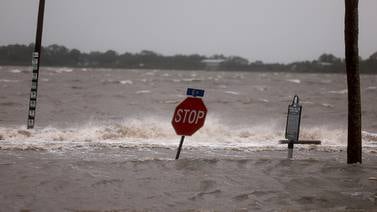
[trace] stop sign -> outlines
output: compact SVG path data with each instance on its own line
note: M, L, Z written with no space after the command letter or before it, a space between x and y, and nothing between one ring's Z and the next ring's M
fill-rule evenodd
M201 98L188 97L178 105L175 110L172 121L172 124L175 130L176 134L184 136L191 136L199 129L204 125L205 119L207 113L207 109L203 102Z

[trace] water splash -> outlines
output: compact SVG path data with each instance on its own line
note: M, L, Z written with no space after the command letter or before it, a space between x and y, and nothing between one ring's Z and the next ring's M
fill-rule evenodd
M179 138L174 132L169 120L151 117L142 119L126 119L122 121L109 123L88 123L84 125L68 128L47 127L30 130L25 130L24 126L16 127L0 127L0 149L27 149L48 150L80 148L107 147L152 147L175 148ZM284 130L275 123L267 123L254 126L229 126L222 123L222 121L213 117L209 117L206 122L204 127L198 131L195 135L186 139L185 147L200 147L224 149L232 149L236 150L246 148L283 148L278 144L278 140L284 139ZM322 140L322 147L331 148L346 147L346 131L342 129L335 130L329 129L325 127L307 128L301 129L300 139L311 140ZM377 146L377 134L363 131L363 146Z

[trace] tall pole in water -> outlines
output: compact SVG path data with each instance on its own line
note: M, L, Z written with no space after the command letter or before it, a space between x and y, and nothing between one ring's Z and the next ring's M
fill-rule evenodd
M358 24L358 0L345 0L345 45L346 67L347 76L348 96L348 134L347 157L347 163L362 163L362 146L361 123L361 107L359 65L358 38L359 27Z
M41 47L43 28L43 23L45 4L45 0L39 0L38 18L37 23L36 39L34 49L32 56L32 83L29 104L29 110L28 115L27 128L30 129L34 128L36 111L37 97L38 81L39 77L40 55L41 57Z

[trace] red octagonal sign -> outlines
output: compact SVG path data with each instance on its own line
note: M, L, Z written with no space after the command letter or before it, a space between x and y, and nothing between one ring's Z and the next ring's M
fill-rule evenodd
M172 121L172 124L175 130L176 134L184 136L191 136L199 129L204 125L205 119L207 113L207 109L203 102L201 98L188 97L183 101L176 107Z

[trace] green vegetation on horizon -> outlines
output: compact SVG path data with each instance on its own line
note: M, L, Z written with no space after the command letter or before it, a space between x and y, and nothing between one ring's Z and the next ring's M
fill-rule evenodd
M187 55L183 55L165 56L152 51L144 50L139 53L128 53L120 54L112 50L104 52L97 52L83 53L76 49L69 49L64 46L54 44L46 47L42 47L41 64L43 66L91 67L111 68L154 69L200 70L213 69L215 68L209 68L203 60L213 59L222 62L217 65L216 70L231 71L276 71L299 72L322 72L345 73L345 63L343 59L338 58L331 54L323 54L316 60L310 61L294 62L289 64L271 63L264 63L261 61L250 62L246 59L238 56L234 56L214 55L209 57L197 54ZM31 57L33 50L33 44L27 45L22 45L16 44L14 45L0 46L0 65L16 65L27 66L31 65ZM372 73L377 74L377 51L364 61L360 57L360 69L362 73Z

